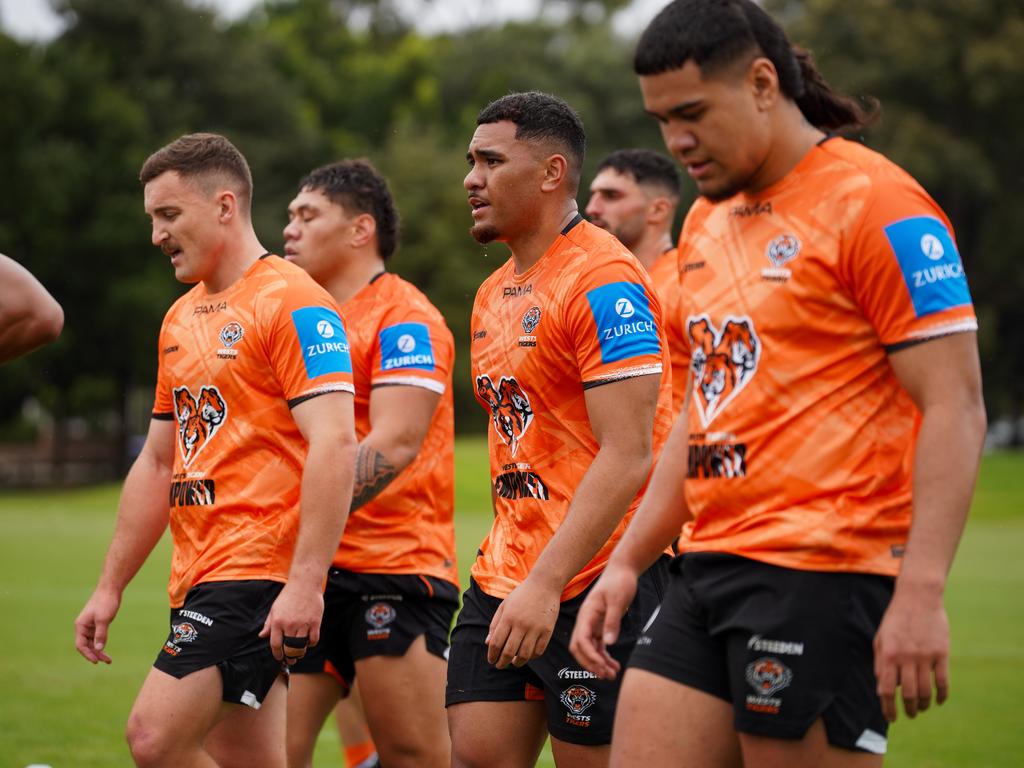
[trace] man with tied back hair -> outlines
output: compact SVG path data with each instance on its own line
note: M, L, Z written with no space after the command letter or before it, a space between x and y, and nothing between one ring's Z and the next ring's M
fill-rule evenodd
M630 517L670 422L671 391L668 356L658 301L645 270L616 238L582 219L575 203L585 143L583 127L576 113L560 99L539 92L509 94L481 110L467 156L471 168L464 181L473 218L472 234L480 243L504 242L512 257L483 283L476 297L472 318L471 368L478 400L491 418L488 433L495 522L477 557L452 640L446 695L455 767L533 767L548 732L558 766L606 766L618 683L600 680L573 662L567 644L578 607ZM622 639L611 651L622 661L660 597L662 579L657 566L641 580L640 594L629 609Z
M76 649L92 663L111 663L105 643L124 590L169 524L173 541L170 632L139 693L128 720L127 740L138 766L285 766L286 689L281 663L293 663L317 642L323 603L323 581L343 528L351 496L355 447L352 370L344 327L332 298L299 268L264 250L251 223L252 180L244 156L225 138L211 133L183 136L147 158L140 175L154 243L168 257L179 281L197 284L170 307L160 331L156 394L148 436L124 483L115 529L98 585L76 621Z
M830 90L806 52L791 45L777 22L750 0L676 0L653 20L638 43L635 61L646 111L658 121L667 147L695 182L701 196L686 217L679 243L682 315L693 375L691 396L672 432L639 511L582 609L573 638L573 651L587 668L603 677L614 677L622 667L605 649L635 588L636 576L684 526L669 593L632 654L615 727L613 765L673 766L846 766L881 765L898 688L909 717L947 698L949 631L941 596L970 502L985 430L973 307L949 220L917 182L886 158L831 132L861 127L866 116L858 103Z

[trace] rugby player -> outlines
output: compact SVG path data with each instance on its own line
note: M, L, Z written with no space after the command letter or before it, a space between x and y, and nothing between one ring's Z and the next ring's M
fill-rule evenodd
M677 326L679 282L676 252L671 233L680 195L679 173L676 164L663 154L649 149L618 149L599 162L595 177L590 186L590 197L584 212L592 223L611 232L634 254L648 272L660 298L672 362L673 398L673 414L678 413L682 406L688 377L686 361L687 357L681 331Z
M513 254L478 289L472 316L471 368L477 397L491 418L488 432L495 521L471 569L472 576L452 638L446 698L455 767L532 767L548 733L558 766L606 766L618 682L598 680L572 660L567 644L578 606L624 529L669 427L671 403L670 366L658 300L645 269L613 235L583 220L575 203L585 143L582 121L566 103L545 93L508 94L481 110L467 156L471 168L464 181L473 218L472 234L479 243L504 242ZM612 651L622 661L661 595L662 575L655 565L627 614L622 640Z
M286 258L299 265L331 293L347 319L356 388L355 413L358 440L352 512L329 574L322 642L294 667L289 700L289 763L294 768L309 766L319 729L355 675L368 721L382 764L390 768L439 768L450 765L450 743L443 703L448 635L458 598L453 519L453 405L451 384L455 342L442 316L421 291L385 268L398 244L399 217L386 181L367 160L347 160L316 169L300 181L298 193L288 208L289 222L284 231Z
M17 262L0 253L0 364L10 361L57 339L63 327L64 319L63 310L59 304L30 272Z
M125 481L112 540L97 587L76 620L76 647L88 661L109 663L107 635L124 590L170 523L173 546L170 591L171 630L133 705L126 735L135 762L141 766L239 765L281 768L285 765L286 694L281 662L291 663L317 642L323 605L323 580L341 534L351 497L355 444L351 364L344 327L332 298L299 268L264 250L249 218L253 183L245 158L227 139L212 133L183 136L147 158L140 175L154 243L169 258L178 281L196 284L168 311L159 335L156 396L147 438Z
M693 373L692 394L667 443L640 510L580 613L572 648L582 664L604 678L615 676L623 666L606 652L638 575L684 525L682 559L674 562L670 591L631 656L615 726L612 765L675 766L682 755L693 766L880 766L899 695L909 717L948 697L949 630L942 594L971 499L985 430L974 311L950 222L921 186L888 159L833 132L865 124L863 104L832 91L815 68L808 52L791 45L779 24L751 0L675 0L653 20L641 37L634 57L646 111L658 121L667 147L694 181L701 196L686 217L679 243L682 312Z

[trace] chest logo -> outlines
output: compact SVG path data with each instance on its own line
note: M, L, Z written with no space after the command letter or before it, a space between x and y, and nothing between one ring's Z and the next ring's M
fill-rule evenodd
M716 329L707 314L689 317L687 323L688 336L692 347L692 370L695 396L694 401L704 427L708 427L755 375L761 354L761 344L755 331L753 321L748 317L727 316L721 330Z
M516 455L520 443L534 416L528 396L514 377L501 378L496 389L489 375L481 375L476 378L477 396L490 410L495 432L510 449L512 456Z
M173 389L175 414L178 423L179 445L185 467L189 466L200 452L225 422L227 414L227 406L216 387L210 386L201 389L197 399L186 386Z
M524 314L521 323L524 333L528 335L533 333L533 332L539 324L541 317L541 309L537 306L533 306Z
M224 326L219 333L219 338L224 347L229 348L233 347L237 342L241 340L244 334L244 330L239 323L232 321Z

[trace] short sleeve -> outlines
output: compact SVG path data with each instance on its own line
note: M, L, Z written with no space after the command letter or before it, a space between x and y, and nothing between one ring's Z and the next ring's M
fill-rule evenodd
M262 302L260 312L268 332L266 341L269 359L290 407L323 393L335 391L354 393L351 352L345 327L338 309L328 293L311 281L290 280L279 294Z
M414 306L395 306L383 317L373 348L371 386L411 386L423 388L441 394L445 392L451 373L454 356L454 344L452 336L444 322L439 316Z
M907 181L881 184L868 205L842 255L841 270L859 307L874 328L883 345L889 350L919 341L958 332L977 330L977 323L963 265L950 224L937 204L908 177Z
M574 348L584 388L632 377L660 373L663 367L662 326L661 306L649 280L624 260L617 260L582 272L565 307L565 323Z
M160 420L172 420L174 416L171 388L168 379L165 361L168 355L176 351L169 343L167 339L167 319L165 318L158 337L157 351L158 359L157 379L152 410L152 418Z

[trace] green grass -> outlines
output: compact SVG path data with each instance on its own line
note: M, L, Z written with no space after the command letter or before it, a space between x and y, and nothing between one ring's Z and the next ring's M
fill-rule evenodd
M129 708L166 632L167 611L165 587L170 549L164 540L127 591L107 647L115 662L109 667L91 667L73 650L73 619L93 587L112 528L118 488L106 486L73 491L0 494L0 692L0 766L18 768L37 762L59 768L107 768L131 764L121 735ZM1018 734L1024 678L1024 458L1024 454L996 454L985 458L972 513L948 588L947 603L953 627L952 700L912 722L902 720L893 728L888 766L898 768L1010 768L1024 764L1024 748ZM491 521L485 445L479 440L460 440L457 447L457 530L461 570L464 575ZM317 766L342 765L336 734L327 727L318 745ZM546 751L538 765L553 766Z

